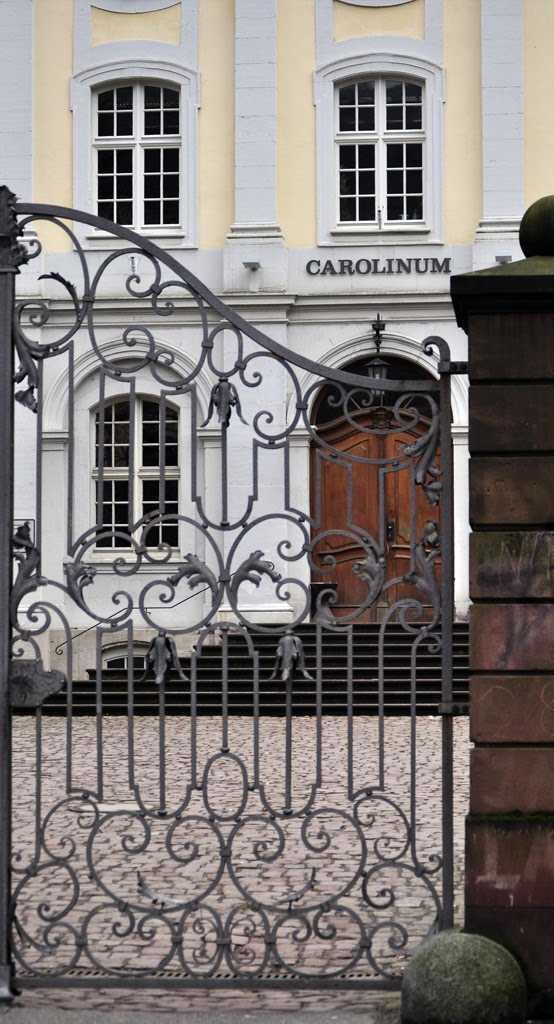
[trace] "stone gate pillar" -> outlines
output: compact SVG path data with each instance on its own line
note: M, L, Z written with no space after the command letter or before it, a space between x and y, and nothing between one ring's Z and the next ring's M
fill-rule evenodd
M554 1009L554 195L533 205L522 220L520 242L527 259L452 278L452 294L458 322L469 335L470 419L469 423L471 544L470 551L470 664L471 730L470 809L466 832L466 929L502 942L519 958L526 975L534 1016L549 1016Z

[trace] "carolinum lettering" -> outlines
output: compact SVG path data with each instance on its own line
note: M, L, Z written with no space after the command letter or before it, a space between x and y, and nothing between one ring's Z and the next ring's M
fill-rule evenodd
M446 257L441 260L434 257L417 257L408 259L394 258L361 258L357 260L350 259L328 260L311 259L306 265L306 271L311 276L338 276L380 274L409 274L413 273L422 274L451 274L451 258Z

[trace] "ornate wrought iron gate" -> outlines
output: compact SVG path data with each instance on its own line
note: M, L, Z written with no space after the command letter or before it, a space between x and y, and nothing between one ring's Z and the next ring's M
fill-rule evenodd
M439 352L439 380L390 381L337 372L281 347L224 305L171 256L122 227L70 209L20 204L0 189L1 436L0 441L2 592L2 668L0 809L2 816L0 946L2 998L10 998L14 970L19 984L133 983L398 985L404 960L426 933L452 924L452 534L449 357L445 342L429 337L424 350ZM321 554L321 484L329 466L342 468L349 537L361 553L353 568L364 591L360 607L341 616L333 602L333 553ZM417 426L417 438L383 457L341 453L314 424L311 411L323 388L337 413L367 436L390 437ZM13 379L23 416L36 416L32 456L36 470L34 518L13 525ZM60 231L72 248L81 279L72 283L45 261L45 298L13 300L14 274L25 260L43 259L40 240L43 229ZM406 474L411 497L410 569L397 579L387 568L386 489L395 474ZM391 629L408 638L411 654L410 714L397 725L393 747L387 721L385 658ZM419 669L430 651L442 652L442 719L421 737L416 712ZM365 682L375 698L376 713L358 706L354 678L364 659L358 622L381 601L375 653L377 669ZM127 716L115 720L104 713L104 651L116 642L127 676ZM333 716L325 691L325 643L337 635L345 648L344 717ZM197 683L200 661L216 645L221 669L219 713L199 716ZM96 697L90 717L74 716L85 634L95 636ZM354 520L352 492L359 466L368 466L375 491L377 530ZM106 258L82 247L71 226L76 221L112 236L114 249ZM137 717L133 696L139 680L148 681L159 708L155 716ZM269 680L282 697L283 714L272 718L260 714L260 687ZM229 702L232 669L249 692L250 714L234 716ZM435 757L437 786L418 807L418 773ZM179 680L184 712L168 718L165 701L170 678ZM115 286L127 294L126 322L105 313ZM313 695L313 715L299 718L294 707L300 685ZM274 637L272 673L261 662L256 636ZM64 716L45 717L46 700L63 694ZM310 445L317 449L314 493L309 503ZM429 518L417 523L417 493L424 496ZM320 583L314 605L310 582L315 572ZM43 546L47 526L55 551Z

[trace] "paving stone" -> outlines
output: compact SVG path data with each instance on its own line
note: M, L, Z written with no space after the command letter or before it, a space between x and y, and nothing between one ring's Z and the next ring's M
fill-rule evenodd
M281 821L283 850L277 827L263 807L258 789L244 791L242 773L231 757L220 757L208 767L221 742L221 719L198 720L196 779L207 773L209 805L228 820L210 821L200 790L191 785L191 720L171 717L165 724L166 799L168 816L143 818L134 812L129 767L133 767L138 796L148 808L160 808L158 720L138 717L134 724L134 764L129 765L127 719L106 717L103 722L101 824L90 844L97 812L85 794L97 791L99 778L95 722L92 718L75 719L71 739L72 793L66 794L67 729L62 719L47 718L42 721L42 819L44 840L37 874L27 880L18 900L19 952L33 969L68 966L75 945L66 925L78 929L88 914L87 939L94 961L81 949L79 967L184 972L180 955L202 975L213 969L215 914L224 919L234 910L231 945L224 950L219 973L257 970L265 949L263 916L247 908L247 901L278 905L266 913L273 922L284 913L291 895L308 888L291 905L296 915L281 925L277 950L283 961L306 973L347 973L360 937L357 919L372 936L371 957L358 960L352 974L369 984L380 981L375 968L399 978L410 950L434 927L437 906L432 892L442 884L435 858L441 854L441 719L417 719L415 758L411 764L411 724L408 718L386 718L382 746L377 718L354 718L350 756L345 718L324 718L321 739L321 784L316 787L312 814ZM187 1013L213 1012L216 1007L255 1013L291 1010L353 1012L390 1005L392 995L373 990L290 989L253 987L164 989L163 993L142 989L24 989L17 1006L23 1008L180 1012L186 1000ZM31 718L14 719L14 843L17 871L32 861L35 848L35 725ZM262 719L259 738L259 776L265 801L282 810L285 798L284 720ZM455 822L456 922L462 925L464 820L468 805L468 720L456 719L455 730ZM292 807L301 811L316 784L317 735L311 718L294 718L293 727ZM229 721L229 749L244 762L250 781L254 781L253 719L239 716ZM302 937L300 912L340 894L340 912L322 914L319 934ZM191 911L182 945L172 950L171 927L189 900L203 901L209 908ZM138 872L148 890L167 902L165 915L153 921L152 899L138 892ZM60 917L50 936L62 938L59 947L45 949L43 914ZM410 841L406 831L412 790L417 810L415 834ZM147 918L142 934L131 926L130 913ZM222 842L233 854L218 875ZM74 878L78 880L79 895L65 914ZM266 969L284 981L284 968L277 962ZM429 874L414 871L413 848ZM401 924L410 936L406 950L398 941ZM367 849L366 878L358 876ZM353 820L349 786L358 812ZM173 817L185 800L181 821Z

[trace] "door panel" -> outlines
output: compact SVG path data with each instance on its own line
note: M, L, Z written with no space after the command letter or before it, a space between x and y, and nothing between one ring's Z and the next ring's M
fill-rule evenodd
M357 427L342 419L319 428L318 435L337 452L335 459L327 449L313 444L311 457L312 515L316 520L312 533L314 541L314 563L321 571L313 570L313 581L336 584L337 600L332 609L338 618L355 613L368 597L368 587L380 572L377 563L380 554L386 557L383 589L376 600L356 617L356 621L380 621L389 606L403 598L417 598L430 605L429 599L402 578L414 570L414 547L423 537L426 521L438 521L439 511L427 502L422 487L415 483L416 460L405 455L405 447L414 443L427 429L428 421L422 420L417 426L394 433L364 433L371 425L371 413L357 415Z

